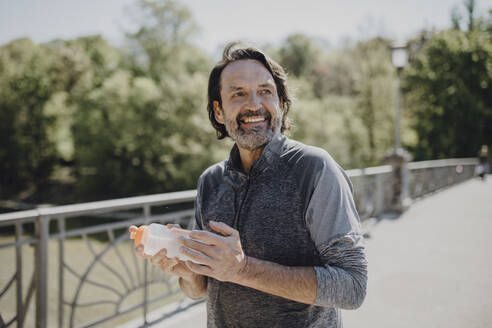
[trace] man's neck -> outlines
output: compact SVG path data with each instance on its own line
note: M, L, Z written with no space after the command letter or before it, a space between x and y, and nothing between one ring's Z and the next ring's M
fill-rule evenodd
M260 157L265 146L263 146L254 150L252 150L244 149L238 146L242 167L245 173L249 174L250 169L255 160L259 158Z

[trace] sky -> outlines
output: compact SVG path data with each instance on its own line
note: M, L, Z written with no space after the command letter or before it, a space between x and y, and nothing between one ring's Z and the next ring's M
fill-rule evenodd
M322 40L328 45L335 46L348 39L355 40L368 38L379 35L398 40L404 40L414 35L424 28L449 28L452 7L463 7L463 0L301 0L179 0L189 7L200 29L193 41L209 53L216 53L220 46L232 40L245 40L259 43L279 43L291 33L303 33ZM45 42L58 38L69 39L84 35L101 34L112 43L116 45L123 43L125 31L131 31L134 26L132 15L134 0L0 0L0 45L21 37L28 37L37 42ZM477 0L478 11L484 15L487 9L492 8L492 0Z

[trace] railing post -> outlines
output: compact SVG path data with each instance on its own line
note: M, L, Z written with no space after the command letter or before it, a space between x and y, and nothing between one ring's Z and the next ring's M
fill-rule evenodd
M36 328L46 328L48 316L47 309L47 288L48 281L47 277L48 273L48 251L49 229L49 224L50 218L48 217L39 216L36 221L35 226L37 242L35 254L36 254L35 261L35 265L36 277L35 281L36 291Z
M398 212L402 212L406 210L412 202L409 196L409 172L408 163L411 159L411 155L401 147L397 149L392 151L385 157L384 161L392 166L392 198L390 206L390 210Z
M64 267L64 252L65 230L65 219L61 217L58 220L58 228L60 236L58 241L59 251L59 263L58 261L59 271L59 288L58 293L59 291L58 318L58 327L61 328L63 327L64 309L64 277L63 273Z
M411 204L410 189L410 171L408 167L408 164L410 157L403 163L401 171L402 177L402 184L400 200L402 204L402 206L406 209Z
M24 325L23 321L24 317L24 313L22 293L22 260L22 246L20 243L22 239L23 232L22 223L17 221L15 225L16 241L16 273L17 295L16 305L17 307L17 327L22 328Z
M375 186L374 207L374 212L373 216L377 217L383 213L384 209L384 174L376 174L375 177Z
M151 215L151 210L150 205L145 205L143 208L143 213L144 217L149 218Z
M144 261L144 291L143 310L143 314L144 324L145 326L148 322L147 321L147 316L148 308L147 310L148 304L148 261Z
M143 309L144 325L148 324L147 320L148 304L148 276L147 278L148 272L148 261L144 261L144 299ZM143 208L143 213L145 218L150 218L151 214L151 209L149 205L145 205Z

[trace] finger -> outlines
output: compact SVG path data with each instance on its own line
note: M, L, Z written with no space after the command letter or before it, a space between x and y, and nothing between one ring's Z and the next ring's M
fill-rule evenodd
M171 229L171 231L177 233L181 235L189 235L190 233L190 231L185 229L177 228L175 228L175 227Z
M238 233L237 230L234 229L223 222L209 221L209 226L214 230L226 236L229 236L234 235Z
M170 267L169 273L175 275L183 277L184 276L189 276L194 273L186 266L185 262L182 262L181 260L181 262L171 268Z
M167 224L166 227L172 231L182 235L187 235L191 232L188 230L184 229L183 230L179 224Z
M143 258L144 254L143 251L143 247L144 249L143 245L140 245L136 246L134 250L135 250L135 254L139 257Z
M152 256L151 257L151 263L156 264L162 263L166 263L172 260L173 259L168 258L166 249L163 249L161 250Z
M166 273L173 274L175 269L178 265L177 263L167 262L166 263L162 263L157 265L160 269L162 271Z
M213 260L208 256L198 251L192 249L185 246L181 246L179 249L179 252L184 255L189 257L190 259L194 260L194 262L202 264L210 264Z
M145 259L151 258L151 256L144 253L144 246L141 244L135 247L135 252L138 257Z
M134 225L133 225L129 227L129 232L133 232L139 229Z
M170 273L173 268L174 267L178 265L178 261L174 259L164 259L160 261L152 264L156 265L155 266L159 267L162 271Z
M183 237L179 237L178 239L181 244L187 247L197 251L206 255L212 258L214 258L217 253L216 248L221 246L219 246L206 244L200 241L198 241L188 238Z
M213 271L209 266L203 265L198 264L191 261L186 261L185 264L188 269L195 273L208 276L212 275Z
M160 258L167 258L167 250L164 248L160 250L151 257Z
M156 264L156 265L160 263L162 259L158 254L158 253L155 255L150 257L150 261L152 264Z
M202 241L210 245L224 245L225 243L222 236L207 231L199 230L194 230L190 232L189 237L192 239Z

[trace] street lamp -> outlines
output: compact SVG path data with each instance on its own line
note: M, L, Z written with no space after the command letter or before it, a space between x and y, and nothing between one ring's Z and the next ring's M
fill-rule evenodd
M396 106L395 125L394 150L396 154L401 147L400 140L400 136L401 106L401 73L403 69L408 63L408 53L406 44L396 44L391 48L392 52L392 60L393 64L397 70L398 81L397 102Z
M410 205L411 201L409 194L409 172L407 164L411 159L410 154L401 148L400 137L400 126L402 106L401 96L402 92L401 87L401 75L403 68L408 64L408 54L406 44L396 44L391 47L392 53L392 61L397 71L398 88L397 92L395 120L395 126L394 147L386 156L384 161L392 166L392 191L391 210L398 212L403 212Z

